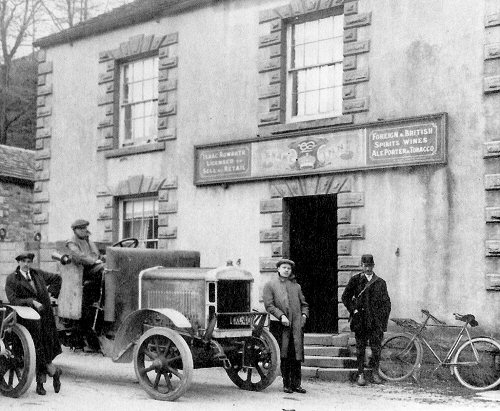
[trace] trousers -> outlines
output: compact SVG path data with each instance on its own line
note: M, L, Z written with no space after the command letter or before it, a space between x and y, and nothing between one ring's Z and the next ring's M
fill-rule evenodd
M381 350L381 346L383 338L383 331L374 330L376 331L363 330L355 333L356 346L357 354L357 363L358 373L360 374L364 372L364 368L366 347L369 345L372 351L372 355L369 364L373 371L377 371L379 367Z

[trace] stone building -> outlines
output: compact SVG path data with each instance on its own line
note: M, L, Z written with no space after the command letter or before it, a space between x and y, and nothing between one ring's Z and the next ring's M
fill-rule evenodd
M417 316L423 306L439 317L451 320L451 312L474 312L488 331L500 332L500 125L500 8L497 0L424 0L266 0L153 0L137 1L62 32L38 40L39 70L35 200L35 225L47 242L68 238L72 219L87 218L95 240L114 241L122 237L138 237L144 247L200 250L203 266L216 266L237 258L255 274L257 291L273 273L276 260L285 255L296 261L299 280L312 307L308 332L333 333L346 327L347 313L338 299L349 278L359 267L360 254L374 253L376 272L386 279L393 302L393 316Z
M34 178L34 160L35 152L15 147L0 145L0 241L9 242L25 241L32 239L34 232L34 228L32 220L32 209Z

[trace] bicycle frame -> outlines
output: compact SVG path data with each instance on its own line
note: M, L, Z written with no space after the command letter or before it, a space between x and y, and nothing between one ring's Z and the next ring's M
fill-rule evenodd
M460 365L473 365L479 363L479 355L474 344L471 344L475 359L475 362L460 362L456 363L451 361L453 354L461 343L465 335L467 336L466 340L471 342L472 338L466 323L461 326L457 325L439 324L427 324L431 316L427 316L427 317L416 333L412 336L411 343L416 339L425 345L440 364L437 366L450 367ZM436 352L422 334L423 330L427 327L452 328L459 328L461 329L443 360Z

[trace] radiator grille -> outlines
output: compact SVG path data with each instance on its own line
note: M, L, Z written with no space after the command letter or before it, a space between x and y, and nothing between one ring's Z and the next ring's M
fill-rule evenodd
M156 290L147 290L147 300L146 302L147 308L170 308L179 311L189 319L192 325L197 324L202 324L203 302L198 292L189 290L172 291L154 289Z

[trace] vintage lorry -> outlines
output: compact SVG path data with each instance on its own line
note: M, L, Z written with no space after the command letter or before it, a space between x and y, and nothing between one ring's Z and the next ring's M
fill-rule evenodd
M96 316L91 330L85 330L81 323L83 289L82 284L83 268L70 262L70 257L60 253L52 257L60 261L60 270L63 280L57 308L61 340L63 344L74 348L84 340L88 344L93 334L103 353L115 362L132 362L140 385L153 399L173 401L183 395L191 384L194 368L223 367L231 381L242 389L260 391L269 386L276 377L280 359L278 344L267 328L268 313L252 310L253 277L250 272L232 263L216 268L199 268L200 256L198 252L157 250L114 246L106 249L106 268L104 272L103 298L95 307ZM102 330L103 321L113 324L112 332ZM137 242L124 241L119 244L137 245Z

